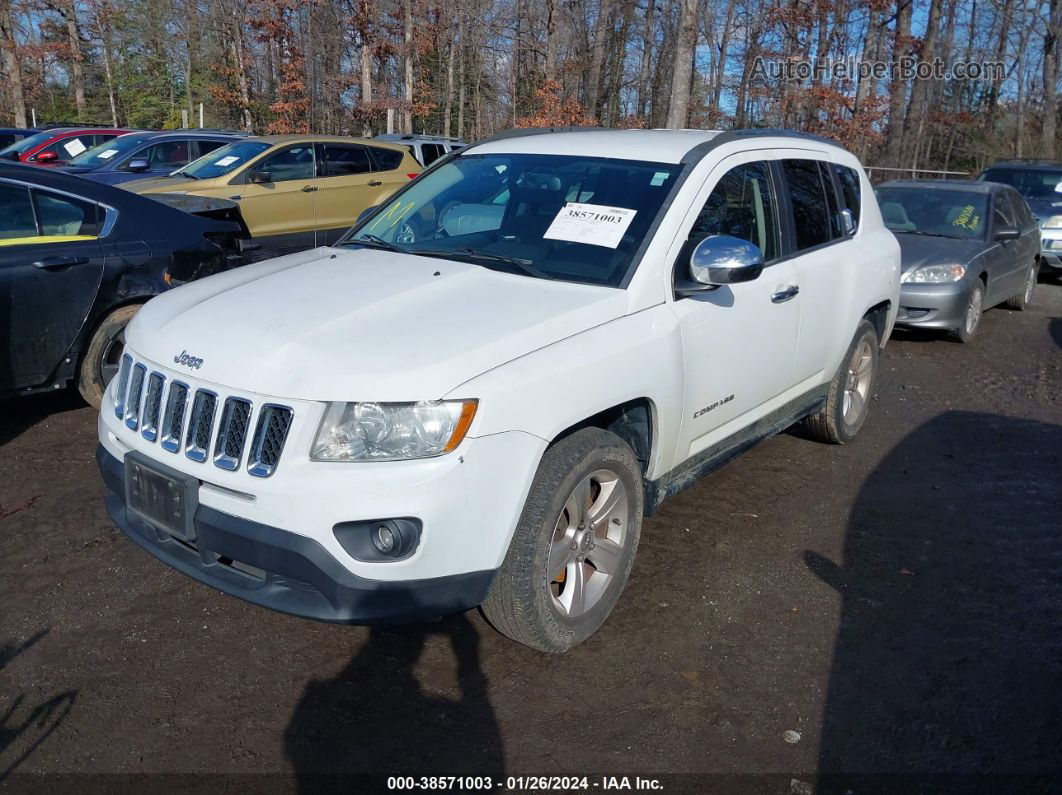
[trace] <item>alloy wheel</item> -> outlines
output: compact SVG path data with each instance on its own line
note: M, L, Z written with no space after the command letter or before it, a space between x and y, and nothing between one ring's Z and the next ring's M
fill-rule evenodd
M846 423L852 424L865 410L872 379L874 354L870 340L863 339L854 352L848 366L848 376L846 380L842 409L843 418Z
M124 328L108 340L100 358L100 375L105 388L118 372L124 350L125 341Z
M550 545L547 568L548 586L553 607L561 615L568 618L576 618L586 613L601 599L621 566L628 536L627 527L629 507L627 491L617 472L599 468L582 479L566 500L556 523Z
M983 294L981 288L976 286L967 305L964 321L964 326L966 334L970 337L976 330L980 321L983 309Z

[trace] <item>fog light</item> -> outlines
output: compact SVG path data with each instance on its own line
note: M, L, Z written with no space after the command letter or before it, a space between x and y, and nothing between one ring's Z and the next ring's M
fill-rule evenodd
M412 555L419 545L423 525L419 519L411 517L391 518L338 523L332 528L336 538L347 554L358 560L369 562L390 562L404 559Z
M373 536L373 543L377 550L384 554L388 555L393 552L397 544L394 532L391 528L386 525L379 525L376 529Z

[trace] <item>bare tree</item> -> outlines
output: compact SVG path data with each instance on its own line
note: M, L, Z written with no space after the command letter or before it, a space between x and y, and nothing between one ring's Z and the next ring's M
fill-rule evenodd
M15 37L10 0L0 0L0 50L2 50L2 63L4 75L14 108L14 120L17 127L24 128L28 127L25 99L23 89L23 78L17 43Z
M698 4L697 0L680 0L680 12L674 59L674 67L671 84L671 93L666 125L670 128L685 128L688 122L690 95L690 84L692 73L694 52L697 34L697 16Z

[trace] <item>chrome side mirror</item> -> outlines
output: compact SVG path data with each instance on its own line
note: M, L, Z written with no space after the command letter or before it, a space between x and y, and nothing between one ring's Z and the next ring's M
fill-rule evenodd
M847 208L840 211L843 229L846 235L854 235L857 229L857 226L852 212Z
M691 282L683 282L675 286L679 296L712 289L720 286L755 280L760 274L764 266L762 253L759 247L748 241L725 235L709 236L697 244L691 256L689 265Z

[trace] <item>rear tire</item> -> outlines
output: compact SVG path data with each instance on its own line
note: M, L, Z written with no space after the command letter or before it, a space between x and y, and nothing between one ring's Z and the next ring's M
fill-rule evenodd
M864 317L857 328L854 338L830 384L826 401L817 413L806 418L805 426L810 436L818 441L834 444L844 444L850 441L857 435L865 421L877 377L879 350L879 341L875 327Z
M520 519L504 561L481 608L495 629L516 641L545 652L563 653L589 637L604 623L622 593L632 567L639 540L643 506L641 469L631 448L618 436L599 428L583 428L547 448L534 479Z
M971 342L979 330L984 308L985 283L979 278L970 293L962 317L960 326L950 332L953 339L959 342L966 343Z
M1017 311L1022 311L1031 303L1038 280L1039 266L1039 262L1034 260L1027 275L1021 292L1010 298L1005 301L1005 306L1010 309Z
M99 324L83 355L79 369L78 388L85 401L95 408L99 408L107 385L117 372L124 347L124 329L139 309L140 305L130 305L114 310Z

